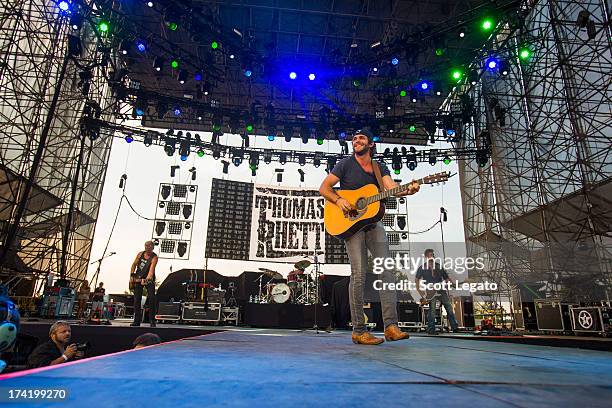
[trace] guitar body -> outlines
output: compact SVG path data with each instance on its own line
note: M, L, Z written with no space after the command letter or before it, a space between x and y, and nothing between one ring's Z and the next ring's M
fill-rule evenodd
M346 214L337 206L327 200L324 209L324 222L326 230L329 234L344 239L348 239L354 234L367 226L375 223L382 219L385 209L379 200L366 206L359 200L379 194L378 188L373 184L369 184L356 190L337 190L336 193L347 201L356 209Z

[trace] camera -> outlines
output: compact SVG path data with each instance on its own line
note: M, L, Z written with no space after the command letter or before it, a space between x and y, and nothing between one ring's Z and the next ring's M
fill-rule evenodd
M84 343L77 343L76 345L77 351L83 352L87 350L90 346L90 344L88 341Z

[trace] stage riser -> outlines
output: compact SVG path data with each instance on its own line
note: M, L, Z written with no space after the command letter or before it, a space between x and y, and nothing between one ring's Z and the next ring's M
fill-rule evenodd
M252 327L268 328L301 329L313 327L315 323L314 318L315 309L314 305L276 304L265 304L247 303L245 307L244 320L245 324ZM318 305L317 312L317 324L321 329L330 326L331 320L330 307Z

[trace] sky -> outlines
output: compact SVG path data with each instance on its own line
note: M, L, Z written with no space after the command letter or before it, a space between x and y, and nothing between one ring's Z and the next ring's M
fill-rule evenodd
M252 176L246 161L239 168L231 164L227 175L222 174L222 163L209 156L199 157L193 152L184 163L178 156L168 157L161 146L154 145L149 147L137 142L127 143L122 137L115 137L113 141L94 238L88 275L91 281L97 266L96 260L101 258L107 245L106 254L117 252L102 261L98 282L103 281L108 293L123 293L127 290L130 268L138 252L143 250L144 242L152 238L153 222L140 217L154 218L159 184L169 182L190 184L191 178L190 168L196 167L198 192L193 225L190 258L186 260L159 259L156 271L157 279L161 281L171 272L186 268L202 269L207 268L227 276L236 276L245 271L256 271L263 266L285 275L292 270L292 264L287 264L208 259L204 257L211 185L213 178L223 178L238 181L277 186L275 168L284 168L283 186L310 188L317 189L326 175L324 164L317 168L311 165L301 167L296 163L288 163L283 166L274 162L268 165L261 162L256 178ZM443 206L448 212L448 222L444 223L444 237L446 242L464 242L463 224L459 186L459 177L455 176L444 185L422 186L421 191L415 195L408 197L408 229L412 232L426 230L439 219L439 209ZM286 142L282 137L270 142L265 136L251 136L251 147L339 152L338 141L327 141L319 147L313 139L304 146L299 139ZM456 162L446 165L440 162L433 167L428 163L420 163L415 171L411 172L404 166L399 176L392 174L395 179L400 178L405 183L415 178L442 171L457 172ZM114 229L111 235L122 193L119 187L119 181L123 173L127 175L126 195L140 216L134 213L124 201L119 212ZM437 227L424 234L410 235L410 242L440 242L441 228ZM349 265L323 264L320 271L325 274L350 275ZM225 135L220 138L221 144L238 145L241 139L239 135ZM300 183L298 171L300 167L306 172L305 183ZM175 178L170 177L171 165L180 165ZM205 141L210 139L209 133L200 133ZM449 147L440 143L431 147L444 148ZM387 146L379 145L377 151L381 151Z

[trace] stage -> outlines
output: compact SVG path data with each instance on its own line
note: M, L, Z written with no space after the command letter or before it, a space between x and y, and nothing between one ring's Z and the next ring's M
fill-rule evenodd
M198 406L380 406L392 404L424 407L445 405L479 407L577 406L604 407L612 400L612 355L608 352L480 341L476 342L462 339L413 335L410 340L367 347L352 345L348 331L319 334L287 330L237 328L175 341L134 351L126 351L54 367L0 376L0 389L33 388L63 388L67 390L69 406ZM31 403L30 406L43 406L49 403Z

